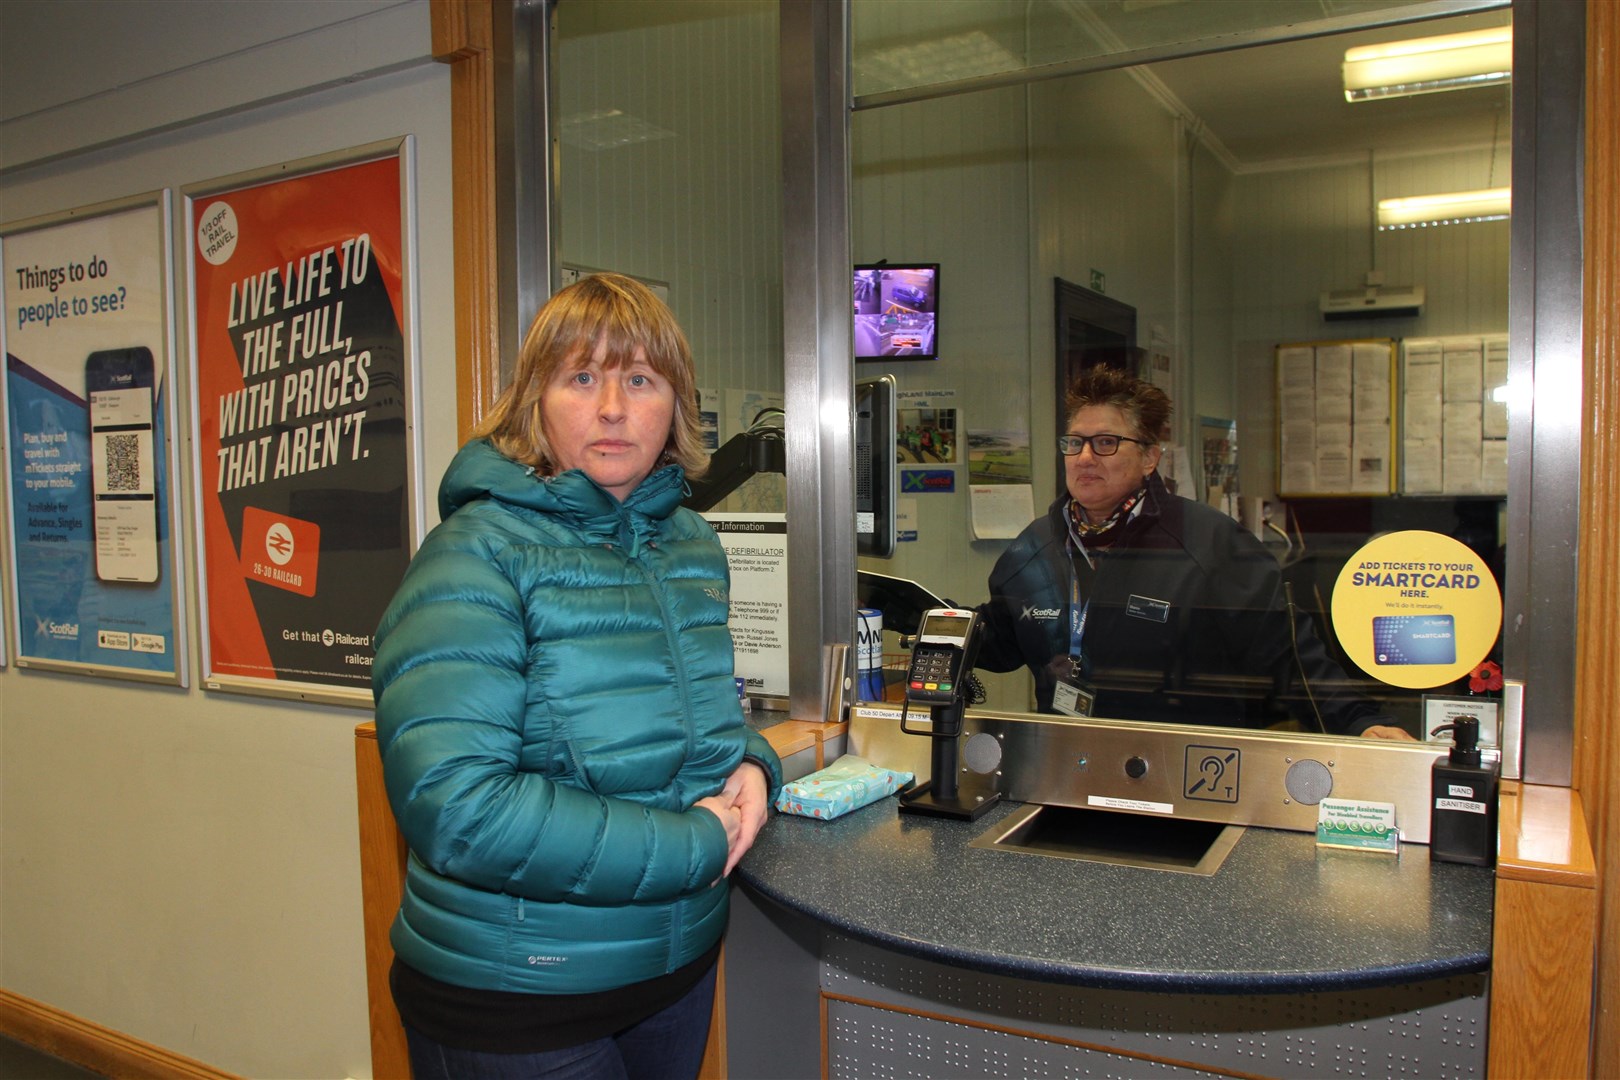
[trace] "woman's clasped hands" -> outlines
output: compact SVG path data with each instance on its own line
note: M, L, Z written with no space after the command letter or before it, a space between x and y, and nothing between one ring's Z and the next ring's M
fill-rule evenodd
M701 808L715 815L725 829L728 849L727 861L721 879L730 874L737 864L752 846L768 815L768 787L764 771L751 761L745 761L730 775L719 793L697 801L692 808Z

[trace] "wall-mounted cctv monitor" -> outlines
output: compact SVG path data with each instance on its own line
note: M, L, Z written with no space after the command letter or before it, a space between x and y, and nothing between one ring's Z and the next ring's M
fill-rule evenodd
M854 352L856 361L895 360L932 360L938 357L937 321L939 308L939 263L893 263L859 264L854 268L853 289Z

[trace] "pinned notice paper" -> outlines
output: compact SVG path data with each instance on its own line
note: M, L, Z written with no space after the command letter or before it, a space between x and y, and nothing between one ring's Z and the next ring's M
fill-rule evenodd
M999 485L973 484L969 488L972 508L972 527L975 540L1015 538L1034 517L1032 486L1025 484Z

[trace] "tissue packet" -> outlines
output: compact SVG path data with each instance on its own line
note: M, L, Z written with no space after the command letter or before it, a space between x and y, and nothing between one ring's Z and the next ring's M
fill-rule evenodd
M915 774L880 767L854 755L845 755L826 767L783 786L774 805L781 812L826 820L830 820L890 795L911 782Z

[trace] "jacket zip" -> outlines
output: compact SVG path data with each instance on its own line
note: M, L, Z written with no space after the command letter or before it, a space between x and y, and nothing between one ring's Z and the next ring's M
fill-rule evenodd
M645 577L657 600L661 621L675 669L680 710L686 738L686 755L690 757L696 744L690 693L690 678L669 607L666 589L639 554L632 559ZM685 936L683 918L686 905L681 902L670 905L671 931L667 939L666 970L672 970ZM656 551L657 542L648 540L646 548Z

